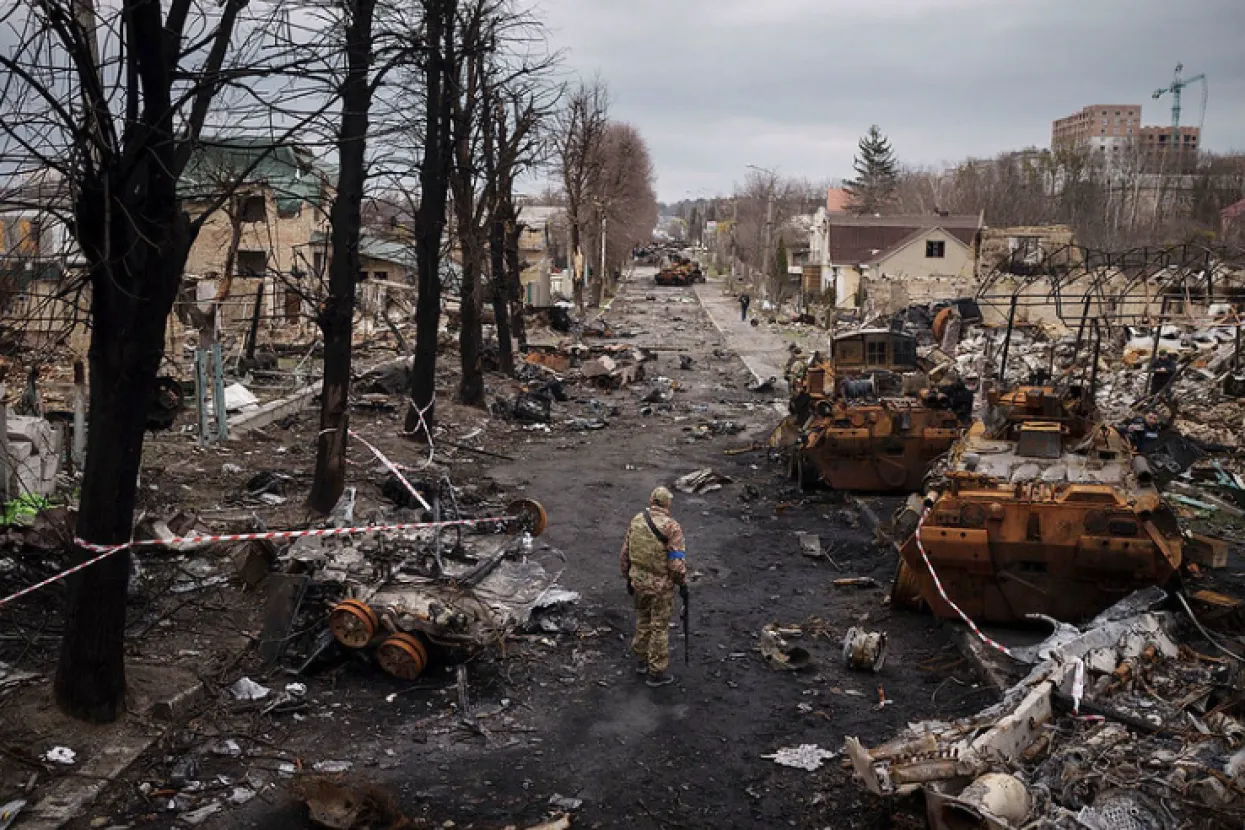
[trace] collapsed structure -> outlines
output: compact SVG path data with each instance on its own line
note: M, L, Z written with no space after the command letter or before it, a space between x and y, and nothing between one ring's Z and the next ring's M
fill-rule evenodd
M1164 591L1151 589L1128 598L1096 618L1084 630L1062 625L1049 640L1031 649L1011 651L1014 665L1029 672L1005 693L1001 701L964 720L915 722L890 741L870 749L854 738L846 738L846 753L860 781L868 791L887 798L923 792L926 817L933 830L1090 829L1239 826L1245 819L1245 728L1238 719L1240 661L1207 657L1191 650L1176 616L1156 609L1165 599Z

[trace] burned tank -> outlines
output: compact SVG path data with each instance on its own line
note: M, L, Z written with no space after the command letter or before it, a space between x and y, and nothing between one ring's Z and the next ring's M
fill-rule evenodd
M791 475L805 485L821 480L834 489L875 492L919 490L934 460L948 451L971 413L972 393L957 382L932 389L917 357L915 338L906 333L884 329L867 329L835 337L829 360L816 355L802 366L797 359L787 369L791 391L790 414L771 435L770 444L786 454Z
M1006 392L988 391L986 418L973 424L932 479L933 488L923 500L915 497L897 521L897 529L906 523L910 534L900 548L901 560L892 599L899 604L928 606L938 617L958 617L942 592L974 621L1008 623L1036 613L1071 622L1091 617L1138 588L1166 583L1181 565L1183 539L1175 516L1163 500L1146 462L1117 429L1098 423L1091 403L1077 387L1023 386Z
M705 282L705 277L698 262L675 255L667 267L661 269L654 278L655 284L663 286L686 286Z

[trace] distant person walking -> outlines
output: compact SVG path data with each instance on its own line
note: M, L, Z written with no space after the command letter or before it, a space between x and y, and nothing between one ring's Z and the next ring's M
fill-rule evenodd
M635 516L630 523L620 554L621 571L627 582L627 591L634 596L637 619L632 651L638 661L637 673L647 675L647 686L658 687L672 683L675 678L667 671L669 663L669 627L674 607L673 589L677 585L685 603L687 599L685 543L682 529L669 513L673 495L666 487L658 487L651 492L648 508Z
M751 299L749 294L746 292L740 295L739 300L741 311L741 321L746 322Z

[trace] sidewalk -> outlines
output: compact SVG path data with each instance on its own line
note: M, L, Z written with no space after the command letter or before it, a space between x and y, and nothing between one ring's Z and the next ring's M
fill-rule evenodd
M808 338L792 336L785 337L765 324L754 326L741 320L739 303L735 296L723 294L723 282L719 279L712 279L705 283L694 286L695 293L710 320L726 340L729 347L738 354L758 382L773 377L782 380L789 356L788 348L791 343L798 342L807 354L809 346ZM825 348L823 343L814 343L811 348Z

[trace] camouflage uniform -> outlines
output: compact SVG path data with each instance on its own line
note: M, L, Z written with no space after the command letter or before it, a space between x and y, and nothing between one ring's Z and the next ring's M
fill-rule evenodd
M637 617L636 632L632 642L632 651L640 660L646 660L649 674L658 674L666 671L669 661L669 625L674 609L674 586L686 584L686 568L684 535L679 523L671 517L668 507L655 503L647 509L652 521L668 540L664 545L648 526L643 513L637 514L631 522L620 555L621 571L634 588Z

